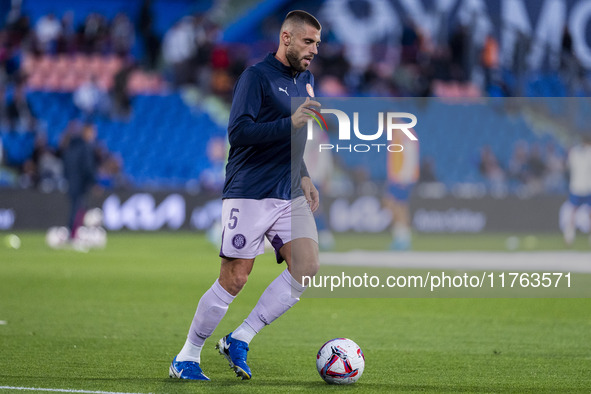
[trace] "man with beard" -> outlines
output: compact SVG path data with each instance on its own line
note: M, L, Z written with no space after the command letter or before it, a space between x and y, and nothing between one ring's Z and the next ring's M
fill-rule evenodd
M223 192L222 222L221 267L219 277L200 300L184 346L169 368L170 377L182 379L209 380L200 367L200 353L205 340L211 335L225 314L229 305L244 286L253 267L255 257L264 252L264 236L273 244L278 263L286 262L287 268L265 289L258 302L244 322L231 333L219 340L216 346L240 378L251 379L252 373L246 362L250 342L257 333L292 307L305 289L302 278L314 276L318 269L318 234L312 213L319 205L318 192L309 177L303 158L306 136L304 127L313 112L310 107L320 107L319 103L310 99L314 94L314 78L307 68L319 50L321 26L314 16L304 11L292 11L286 17L281 27L279 48L276 53L271 53L261 62L246 69L235 86L228 130L230 149ZM304 102L291 114L291 101L294 96Z

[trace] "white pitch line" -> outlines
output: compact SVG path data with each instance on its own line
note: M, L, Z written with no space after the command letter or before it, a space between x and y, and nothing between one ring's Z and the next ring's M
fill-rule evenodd
M562 251L558 252L442 252L405 252L365 251L357 250L343 253L320 253L320 259L321 265L340 266L393 268L444 269L487 270L505 271L510 270L533 271L591 273L591 253L585 252Z
M0 386L0 390L8 390L31 391L40 391L49 392L72 393L95 394L143 394L141 393L116 392L102 391L81 390L73 389L65 389L43 388L28 387L6 386Z

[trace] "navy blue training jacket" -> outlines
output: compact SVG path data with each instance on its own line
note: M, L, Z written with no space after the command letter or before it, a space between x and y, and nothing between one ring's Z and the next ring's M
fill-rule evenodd
M274 198L286 200L303 195L301 188L301 176L307 175L303 157L306 139L305 127L292 135L291 118L291 98L298 98L298 104L308 97L307 84L314 88L314 77L308 70L294 75L292 69L284 65L271 52L264 60L248 68L244 71L235 85L228 129L230 149L222 198L242 198L253 199Z

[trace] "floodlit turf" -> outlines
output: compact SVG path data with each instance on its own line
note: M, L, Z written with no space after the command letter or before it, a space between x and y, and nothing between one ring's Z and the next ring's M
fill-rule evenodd
M415 235L413 241L413 250L420 251L536 251L560 250L591 251L591 245L588 235L579 234L572 246L566 246L560 233L530 234L510 234L496 233L494 234L464 234L460 235L444 234L429 235L425 234ZM338 236L335 243L335 248L340 251L345 251L354 249L383 250L387 249L392 241L391 236L385 233L375 234L365 234L349 233Z
M202 365L212 382L186 382L168 379L168 365L182 345L199 297L216 278L219 268L216 248L208 244L202 236L188 233L132 234L109 234L108 249L85 254L73 251L53 251L45 247L42 234L21 234L22 246L17 251L0 244L0 320L7 324L0 324L0 386L16 386L146 393L245 392L298 392L302 391L349 392L587 392L591 392L591 300L584 299L304 299L286 315L267 328L252 341L248 360L254 375L252 381L243 382L235 378L224 360L213 348L216 340L240 324L268 282L281 272L270 254L260 258L244 291L235 301L203 352ZM343 336L354 339L366 354L366 370L358 383L348 387L327 386L319 377L315 368L315 353L326 340ZM479 237L483 250L503 249L496 243L505 238ZM466 240L456 236L457 244L466 244ZM450 242L441 238L441 245L449 246Z

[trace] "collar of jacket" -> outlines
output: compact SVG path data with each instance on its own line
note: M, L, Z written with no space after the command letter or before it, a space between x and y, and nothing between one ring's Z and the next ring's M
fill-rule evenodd
M292 78L297 79L300 74L300 72L295 72L294 74L294 69L288 66L286 66L275 57L276 53L277 52L272 52L274 53L269 53L265 59L265 61L271 65L273 67Z

